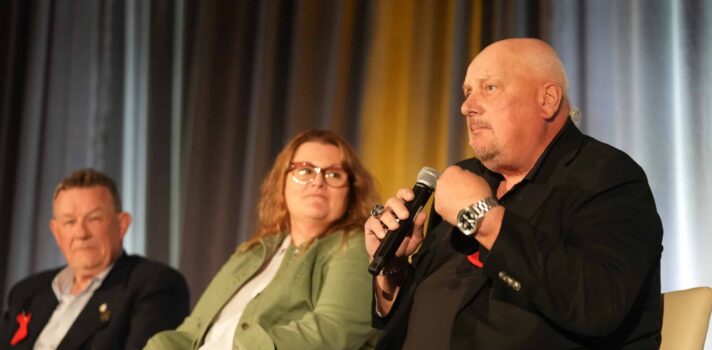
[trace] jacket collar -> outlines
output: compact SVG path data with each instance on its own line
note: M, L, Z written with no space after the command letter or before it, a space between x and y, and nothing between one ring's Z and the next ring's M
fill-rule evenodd
M530 171L528 172L523 181L529 183L550 177L553 171L561 165L568 165L576 156L584 142L585 137L577 128L570 118L569 118L561 129L545 149ZM480 162L474 158L471 158L462 162L462 166L466 169L481 173L483 177L495 191L503 177L499 174L488 169Z
M585 143L587 139L569 118L557 135L547 147L524 179L512 189L501 199L506 203L507 209L516 213L526 219L530 219L543 202L552 186L551 180L556 179L578 154ZM494 194L503 178L503 176L488 169L480 162L473 157L458 164L466 169L480 174L489 184ZM527 201L507 201L511 196L520 195L526 193Z
M112 312L117 312L127 304L125 301L126 295L123 293L124 287L128 280L132 269L132 265L126 253L122 251L122 255L118 258L110 272L105 278L101 286L96 290L67 333L58 347L58 349L74 349L78 348L94 334L108 325L113 317Z

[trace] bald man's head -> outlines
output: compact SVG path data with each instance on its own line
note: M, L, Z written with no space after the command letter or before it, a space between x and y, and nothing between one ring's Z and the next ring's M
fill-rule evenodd
M566 93L568 83L564 68L556 52L546 43L537 39L508 39L491 44L480 52L469 66L463 86L465 97L461 110L467 120L471 145L477 158L490 169L499 172L510 170L514 172L525 171L534 163L545 147L566 122L569 111Z
M492 44L483 49L474 61L490 56L503 62L507 62L507 66L511 67L514 71L530 78L537 78L552 81L560 85L566 94L568 91L568 79L563 65L555 50L548 44L542 40L531 38L515 38L498 41Z

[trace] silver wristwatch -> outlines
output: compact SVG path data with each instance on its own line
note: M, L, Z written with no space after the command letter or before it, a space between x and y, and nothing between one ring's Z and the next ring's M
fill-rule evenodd
M463 209L458 213L457 220L457 226L462 233L469 236L476 233L483 218L486 213L493 208L500 204L492 197L487 197Z

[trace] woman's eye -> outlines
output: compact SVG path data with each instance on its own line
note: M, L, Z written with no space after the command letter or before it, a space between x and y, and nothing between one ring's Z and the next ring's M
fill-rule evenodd
M313 171L312 169L304 167L305 168L302 168L298 169L298 174L301 175L308 175L312 173Z
M337 179L342 178L342 174L339 172L328 172L324 175L328 178L333 178Z

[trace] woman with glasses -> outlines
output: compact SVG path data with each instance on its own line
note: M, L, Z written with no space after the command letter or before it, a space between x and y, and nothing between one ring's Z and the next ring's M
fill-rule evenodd
M259 226L251 239L241 245L213 279L192 312L176 330L159 333L148 342L146 349L350 349L369 348L375 335L370 325L371 283L362 227L370 208L377 200L372 179L350 146L340 137L328 131L309 130L294 137L280 153L262 185L259 207Z

